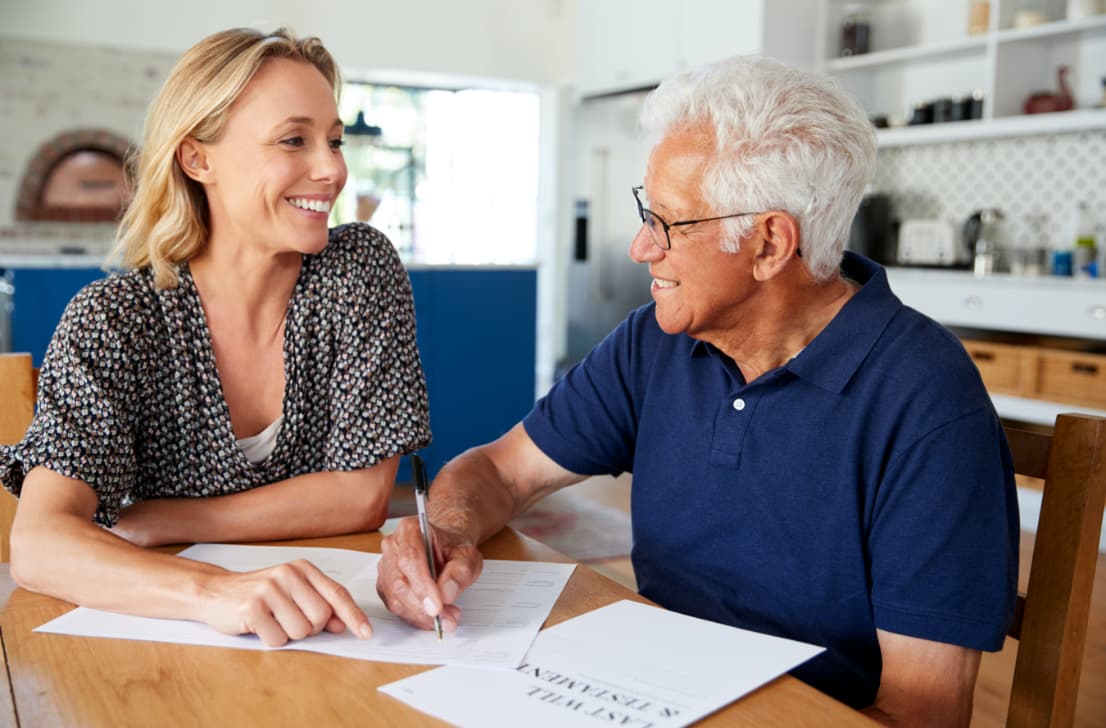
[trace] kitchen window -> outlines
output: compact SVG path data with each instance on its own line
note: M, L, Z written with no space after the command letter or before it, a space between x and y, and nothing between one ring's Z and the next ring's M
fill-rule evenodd
M342 89L341 115L347 125L344 150L350 178L332 213L332 225L361 219L379 228L390 238L405 260L423 263L501 264L530 263L537 259L537 223L539 131L539 99L536 93L478 89L442 90L347 82Z

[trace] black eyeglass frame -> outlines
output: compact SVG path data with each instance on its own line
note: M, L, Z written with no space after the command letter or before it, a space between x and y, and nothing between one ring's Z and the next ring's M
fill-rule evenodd
M654 243L663 250L670 250L672 245L669 233L671 228L750 215L762 214L766 211L754 212L743 212L713 217L691 220L686 220L669 223L653 211L643 206L638 193L643 190L643 186L634 186L632 190L641 222L654 230L653 226L647 222L646 214L660 222L665 234L665 239L667 246L660 244L654 235L652 239Z

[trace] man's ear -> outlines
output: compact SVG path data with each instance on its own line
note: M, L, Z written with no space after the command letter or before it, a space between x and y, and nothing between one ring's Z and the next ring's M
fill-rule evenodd
M182 170L188 177L201 183L210 182L211 171L205 147L194 139L188 138L181 143L177 151L177 161Z
M755 280L766 281L780 274L793 258L800 257L801 236L798 221L790 214L781 210L773 210L762 214L757 222L757 237L753 272Z

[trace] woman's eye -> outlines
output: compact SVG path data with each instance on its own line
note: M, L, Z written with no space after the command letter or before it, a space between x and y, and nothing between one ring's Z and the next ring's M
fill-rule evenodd
M281 140L281 144L294 147L300 147L304 146L304 138L301 136L294 136Z
M333 139L328 142L332 150L340 150L344 145L344 139L339 138L337 139Z

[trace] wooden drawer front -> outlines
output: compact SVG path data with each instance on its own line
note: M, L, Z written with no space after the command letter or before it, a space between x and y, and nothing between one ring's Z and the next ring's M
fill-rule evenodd
M1023 347L971 340L964 340L963 344L979 370L985 385L989 391L1017 395L1030 394L1033 382L1031 368L1034 364L1032 352Z
M1039 352L1037 379L1036 396L1044 399L1090 405L1106 405L1106 356L1062 351L1048 350Z

